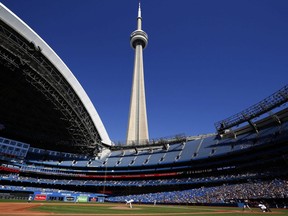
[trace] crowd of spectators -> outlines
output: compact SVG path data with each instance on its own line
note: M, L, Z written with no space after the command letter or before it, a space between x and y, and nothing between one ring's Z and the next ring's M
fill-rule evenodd
M132 199L136 202L145 203L180 203L184 204L199 203L227 203L232 201L230 200L259 199L275 199L288 198L288 180L283 180L275 179L271 181L263 181L229 185L223 184L225 185L214 187L202 187L200 188L181 191L166 192L143 194L139 195L135 195L112 197L109 198L108 201L115 202L124 202L125 200Z
M107 198L107 201L116 202L124 202L132 199L136 202L141 203L178 203L182 204L205 203L231 203L231 201L243 200L278 199L288 200L288 180L278 179L268 181L252 180L248 183L228 184L223 184L220 186L209 187L207 186L188 190L141 194L139 195L120 196ZM178 185L180 184L179 179L161 180L148 180L148 182L142 181L106 181L90 180L82 181L80 180L42 179L20 176L17 174L8 174L4 175L1 175L0 180L9 180L9 182L31 182L58 185L56 184L63 185L102 185L104 184L117 186L123 184L128 186L140 184L156 184L160 185L173 183ZM8 189L13 186L6 185L2 185L0 189ZM187 178L182 180L184 184L192 180ZM28 189L22 187L23 191ZM213 182L214 179L207 179ZM28 188L32 190L34 188Z
M11 182L30 182L46 184L61 185L84 185L82 186L89 185L95 185L118 186L149 186L168 185L195 184L214 183L228 181L238 180L250 178L257 178L258 175L253 173L240 174L236 175L228 175L214 176L194 178L157 179L151 180L110 180L104 179L106 180L94 180L86 178L82 180L81 179L75 180L77 179L61 179L53 178L54 175L49 176L49 178L38 178L34 177L22 176L17 173L10 174L0 174L0 180L8 180Z
M208 195L212 198L214 198L210 201L216 202L234 199L260 199L258 198L268 199L273 198L271 199L282 198L288 198L288 181L284 180L274 179L275 180L262 182L263 181L242 184L228 185L224 185L215 190Z
M46 193L51 193L55 192L60 193L69 193L74 192L76 191L62 190L53 188L49 188L33 187L16 186L10 185L0 185L0 194L2 190L3 191L13 191L24 192L28 192L32 193L36 191Z

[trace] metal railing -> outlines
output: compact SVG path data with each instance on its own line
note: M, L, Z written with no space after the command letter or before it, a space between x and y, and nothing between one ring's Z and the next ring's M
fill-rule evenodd
M282 88L268 97L256 104L232 116L223 120L219 121L215 123L215 126L218 132L222 132L225 130L241 124L252 119L261 115L285 103L288 101L288 85L287 85Z

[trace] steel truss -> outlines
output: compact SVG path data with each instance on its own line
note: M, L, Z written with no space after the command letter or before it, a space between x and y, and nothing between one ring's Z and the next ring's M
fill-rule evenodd
M54 104L55 108L61 112L64 117L64 121L70 122L70 127L67 129L72 138L73 145L79 147L83 153L86 151L96 153L102 148L101 138L90 116L78 96L62 75L46 57L41 52L41 48L36 46L33 42L28 41L12 29L11 29L4 23L0 20L0 39L1 43L0 48L0 62L11 70L20 69L25 76L27 81L45 96L50 102Z
M247 122L251 125L256 126L250 121L253 119L261 115L270 111L275 108L280 106L288 101L288 85L287 85L282 88L273 94L256 104L230 117L215 123L215 126L218 132L222 133L223 132L227 129L229 129L233 127L241 124L245 122Z

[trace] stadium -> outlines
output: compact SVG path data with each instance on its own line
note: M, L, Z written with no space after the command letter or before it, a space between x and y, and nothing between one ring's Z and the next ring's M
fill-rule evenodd
M65 64L40 36L10 10L1 3L0 8L0 68L0 147L0 195L1 199L46 201L77 202L122 203L132 199L134 203L149 204L171 204L194 205L241 206L247 199L252 206L264 203L272 208L285 208L288 203L287 165L288 161L288 86L283 86L263 99L238 113L215 123L216 132L202 135L188 136L180 134L173 137L147 140L143 143L123 144L115 144L111 141L98 113L79 82Z

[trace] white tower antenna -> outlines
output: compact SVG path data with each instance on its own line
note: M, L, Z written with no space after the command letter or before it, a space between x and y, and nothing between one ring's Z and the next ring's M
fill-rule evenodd
M146 106L145 90L144 79L143 54L143 49L147 46L148 42L148 37L146 33L142 29L142 25L141 6L139 1L138 13L137 22L137 30L131 33L130 40L130 45L135 51L134 69L133 76L132 92L131 93L130 108L128 124L127 137L127 145L137 144L136 145L145 143L149 140L148 129Z

